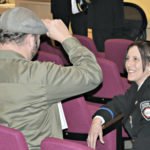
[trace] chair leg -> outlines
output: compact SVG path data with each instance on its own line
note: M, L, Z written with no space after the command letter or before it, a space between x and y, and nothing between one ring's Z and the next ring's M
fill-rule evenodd
M124 141L122 137L122 126L120 125L119 124L116 130L117 134L116 132L117 136L116 134L116 140L117 144L116 142L117 147L117 150L124 150Z

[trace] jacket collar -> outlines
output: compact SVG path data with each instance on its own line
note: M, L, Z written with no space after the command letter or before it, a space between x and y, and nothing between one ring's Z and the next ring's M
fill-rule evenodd
M10 50L0 50L0 59L5 59L3 58L8 59L6 58L13 59L25 59L25 57L18 53L14 51Z

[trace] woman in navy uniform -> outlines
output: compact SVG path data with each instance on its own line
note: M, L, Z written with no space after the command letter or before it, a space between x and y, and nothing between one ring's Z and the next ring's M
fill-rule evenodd
M125 117L124 118L123 123L128 133L131 137L133 141L133 150L148 150L149 148L150 134L150 41L135 41L134 43L130 45L127 51L126 57L125 60L125 65L128 75L128 80L132 82L132 84L125 94L126 95L121 95L115 96L111 102L99 108L99 109L93 116L93 120L90 131L89 130L88 141L88 146L94 148L95 148L96 141L98 136L100 137L100 142L104 143L102 135L102 123L107 122L112 119L116 116L121 113L124 113Z

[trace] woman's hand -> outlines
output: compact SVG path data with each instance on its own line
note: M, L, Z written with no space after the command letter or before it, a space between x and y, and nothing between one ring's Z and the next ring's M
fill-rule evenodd
M103 145L104 144L103 135L101 121L101 119L96 117L96 118L93 119L90 130L88 134L88 140L87 138L88 146L89 147L90 147L94 149L96 148L96 144L98 136L99 136L100 141Z

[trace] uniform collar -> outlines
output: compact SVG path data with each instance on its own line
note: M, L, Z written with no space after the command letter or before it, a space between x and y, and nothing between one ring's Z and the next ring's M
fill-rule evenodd
M143 83L138 87L138 90L142 88L144 85L144 87L150 84L150 76L148 77L147 77Z

